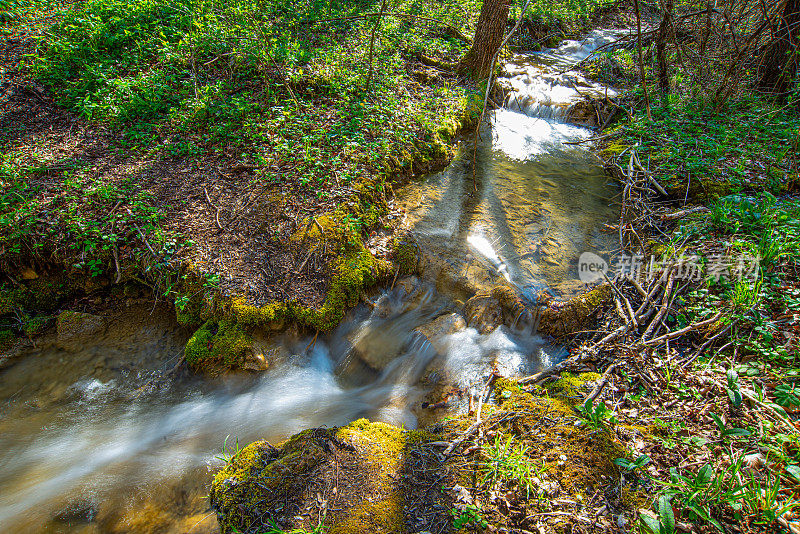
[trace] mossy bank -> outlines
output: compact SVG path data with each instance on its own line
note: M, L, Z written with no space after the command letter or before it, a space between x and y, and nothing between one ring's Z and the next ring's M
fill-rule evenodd
M225 467L215 475L211 491L211 503L216 512L223 532L260 532L269 528L313 530L324 526L326 532L351 533L455 532L466 526L480 530L545 528L549 531L566 532L581 523L576 517L549 513L555 501L573 502L577 516L605 501L619 511L632 510L648 493L635 479L622 477L614 460L626 457L626 451L615 436L630 429L591 425L575 409L580 398L593 388L601 377L596 373L564 374L545 386L526 388L509 379L496 380L491 402L483 407L482 431L474 433L475 414L459 416L425 430L410 431L362 419L341 428L305 430L276 447L262 440L232 452ZM452 454L444 455L452 441L461 439Z

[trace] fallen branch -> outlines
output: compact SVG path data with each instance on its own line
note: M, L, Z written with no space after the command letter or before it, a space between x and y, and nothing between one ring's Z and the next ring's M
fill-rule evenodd
M702 354L704 350L720 337L730 331L732 327L736 324L738 320L734 320L719 332L713 336L700 346L694 354L680 365L685 369L690 365Z
M537 384L542 382L549 377L576 366L580 365L591 357L591 352L585 351L577 355L569 358L538 373L520 379L516 382L521 385L530 384Z
M679 337L689 332L705 327L718 321L722 316L722 312L719 312L709 319L692 324L684 328L663 335L648 341L644 341L644 345L649 346L656 345L664 341L678 337Z
M204 187L204 191L205 197L209 205L216 210L215 219L216 225L221 231L223 228L220 223L219 216L220 208L215 205L211 200L206 188Z
M600 394L608 382L611 374L615 368L619 365L620 362L614 362L607 368L603 374L599 383L595 386L590 394L584 399L583 404L584 404L588 401L593 402Z
M473 423L470 427L457 438L451 442L449 446L442 452L446 456L452 453L454 449L466 440L470 436L477 431L481 424L481 421L476 421L478 422Z
M652 334L656 333L656 330L668 311L674 285L674 272L671 268L668 275L667 283L665 288L661 306L655 318L648 326L642 336L642 340L646 342L646 339Z
M662 221L675 220L685 217L692 214L699 213L706 213L710 211L709 207L703 206L697 206L691 208L678 211L662 215L660 218Z

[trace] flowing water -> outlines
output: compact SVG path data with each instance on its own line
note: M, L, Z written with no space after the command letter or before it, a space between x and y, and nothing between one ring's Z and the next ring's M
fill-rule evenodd
M37 341L39 345L0 373L0 532L104 533L109 532L217 532L206 497L212 471L222 464L223 450L261 438L278 441L305 427L345 424L361 416L412 427L435 420L436 410L422 407L424 401L447 400L452 409L463 407L493 368L506 375L530 373L563 357L562 350L531 333L502 326L485 336L459 321L460 302L440 288L418 279L404 279L351 312L335 333L317 339L288 335L259 341L270 350L272 366L267 372L206 379L171 372L190 333L177 326L170 311L134 303L109 315L93 335L68 342L54 335ZM520 57L506 67L509 76L500 82L514 88L506 107L496 111L479 147L473 174L471 152L465 149L446 171L404 189L400 195L407 212L406 225L447 261L462 265L480 264L488 280L501 275L524 290L547 288L564 295L578 289L571 267L581 250L605 251L614 247L610 237L600 231L602 224L615 219L614 193L593 156L569 143L589 138L591 131L561 122L575 95L561 89L560 72L610 37L600 32L584 43L569 42L556 51Z
M493 112L490 119L492 128L483 128L475 152L472 138L463 143L452 165L438 175L426 178L422 184L411 184L398 192L406 217L404 223L425 247L456 262L478 287L492 284L498 272L531 297L543 290L565 299L586 288L577 281L577 262L581 252L590 251L607 257L612 255L619 242L601 225L618 218L619 207L615 200L618 190L612 185L595 155L576 144L591 137L591 130L564 122L570 110L588 94L614 96L614 92L591 83L575 72L565 72L569 67L586 58L592 50L613 40L614 31L595 31L583 41L566 41L560 48L537 54L518 55L505 65L505 75L497 82L508 91L506 106ZM494 269L476 270L473 265L481 261Z

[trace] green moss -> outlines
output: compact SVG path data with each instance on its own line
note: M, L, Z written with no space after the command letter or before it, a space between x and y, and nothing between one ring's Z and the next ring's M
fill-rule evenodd
M234 299L226 307L225 316L233 322L248 326L258 326L276 330L284 328L287 322L294 321L300 325L312 328L321 332L327 332L336 327L342 319L347 309L356 305L362 292L382 279L387 279L392 271L389 262L375 258L365 247L351 247L335 263L331 281L324 304L319 308L309 308L292 301L274 302L262 307L251 306L242 299Z
M21 318L22 324L22 333L28 337L33 337L43 333L51 323L52 318L51 316L41 315L30 316L24 313Z
M11 313L20 305L24 302L27 292L21 288L4 283L0 288L0 315L5 315Z
M0 350L5 350L9 348L13 342L16 336L13 330L9 329L0 330Z
M374 502L364 501L350 510L345 519L332 526L327 532L331 534L363 534L367 533L382 534L402 534L407 532L403 507L405 502L403 494L398 491Z
M60 275L58 276L41 276L33 280L24 281L21 285L12 285L5 283L0 287L0 315L5 315L20 309L32 312L51 312L56 309L61 301L79 288L76 281L71 281Z
M585 317L592 313L600 306L610 301L612 297L612 290L609 284L603 284L585 294L577 296L571 300L579 311L580 316Z
M347 253L338 260L325 302L321 308L314 310L301 310L300 319L305 323L323 332L331 331L342 319L347 309L356 305L363 290L368 287L389 276L391 272L391 265L384 260L377 259L365 248Z
M427 442L434 439L434 435L421 430L405 431L395 426L379 422L372 422L363 418L353 422L346 426L339 429L336 435L339 439L362 445L370 452L370 457L376 459L385 472L399 467L404 451L407 447Z
M650 509L653 499L653 497L646 492L639 488L635 489L623 485L620 489L620 500L629 510Z
M246 352L252 345L252 339L238 324L225 320L219 321L209 320L199 329L195 333L187 343L185 350L185 357L188 364L196 370L207 371L214 371L227 368L232 368L242 363Z
M536 394L526 391L513 380L500 379L495 382L494 394L501 411L513 412L520 417L510 426L501 427L500 431L522 440L529 449L530 459L544 463L548 476L557 479L562 489L573 494L584 494L588 487L597 488L604 483L604 477L616 477L617 469L613 462L616 458L624 456L625 451L609 432L592 430L583 425L576 428L575 423L578 419L573 407L582 397L585 384L600 377L595 373L584 373L577 375L564 373L558 380L546 387L535 387Z
M395 263L401 274L416 274L420 271L419 259L420 253L418 245L412 239L405 237L400 237L393 240L392 247L391 258Z
M583 373L576 375L568 372L564 372L559 379L544 386L550 394L572 399L583 395L581 388L588 382L598 381L602 377L597 373Z
M296 314L293 311L293 304L285 302L276 302L262 307L258 307L249 305L242 299L235 299L231 301L229 308L229 314L233 320L240 324L250 326L260 326L278 330L282 328L286 320L294 318Z
M340 534L384 533L392 534L405 532L405 512L406 496L400 490L401 475L408 449L432 440L434 436L424 431L406 431L391 425L361 419L340 428L306 430L292 437L276 449L263 440L244 447L215 477L212 484L211 497L223 533L246 530L261 514L287 502L308 499L307 489L313 478L330 471L355 473L360 483L353 485L342 479L340 489L349 493L338 495L345 502L353 502L352 506L330 511L325 522L329 533ZM335 449L349 452L331 452Z
M236 532L247 531L254 522L254 517L249 512L261 506L264 501L264 495L277 497L287 496L301 490L310 473L325 457L325 452L317 441L312 439L301 439L297 437L283 446L280 456L273 458L274 449L267 441L259 441L249 445L237 453L225 467L215 475L212 485L211 498L214 505L221 530L225 534Z

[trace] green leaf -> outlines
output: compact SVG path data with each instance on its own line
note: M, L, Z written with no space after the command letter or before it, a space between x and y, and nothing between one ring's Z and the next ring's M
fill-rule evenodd
M659 496L659 504L660 534L673 534L675 531L675 521L674 514L670 500L666 495Z
M722 421L720 417L713 413L710 413L711 418L713 419L718 429L721 433L724 433L725 427L726 426Z
M696 483L705 485L709 483L712 479L714 475L714 471L711 464L707 464L698 471L696 478Z
M728 428L723 431L723 436L742 436L740 437L748 436L752 433L746 429L738 428Z
M654 534L660 534L660 522L655 518L648 515L642 514L639 519L644 523L644 526L648 529Z

